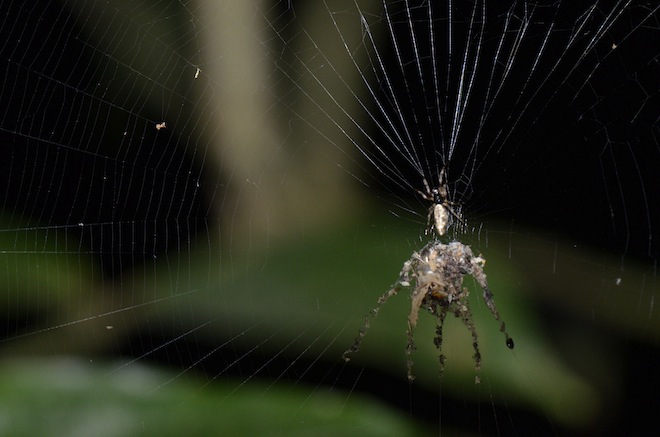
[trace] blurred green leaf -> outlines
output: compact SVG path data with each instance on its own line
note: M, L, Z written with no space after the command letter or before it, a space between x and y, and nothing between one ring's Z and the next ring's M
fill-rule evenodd
M113 373L107 366L74 359L59 359L4 362L0 375L0 436L147 436L240 436L275 435L298 436L340 436L344 435L385 436L423 435L424 430L405 417L393 412L377 402L354 394L349 399L345 393L323 390L312 391L308 388L255 382L234 389L230 384L215 383L200 389L201 383L179 379L170 382L171 376L134 363Z

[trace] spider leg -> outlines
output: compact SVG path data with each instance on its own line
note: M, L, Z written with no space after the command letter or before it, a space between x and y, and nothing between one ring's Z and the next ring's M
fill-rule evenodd
M412 359L412 351L416 349L414 341L413 330L409 323L409 327L407 331L407 341L406 351L407 363L407 378L409 382L412 382L415 378L412 372L412 368L415 362Z
M444 366L446 358L442 352L443 332L443 326L447 313L448 307L445 303L445 305L436 305L437 320L436 327L436 335L434 339L434 346L438 349L439 355L438 357L439 361L439 374L441 378L444 372Z
M427 194L419 190L416 190L417 192L423 199L428 200L433 200L429 198Z
M412 295L411 298L411 311L408 318L409 329L412 330L416 325L418 318L419 311L428 292L430 286L426 285L428 286L418 287Z
M342 357L346 362L351 361L349 355L358 351L361 343L369 327L369 316L365 316L364 323L358 332L353 345L342 354ZM377 304L371 311L371 315L374 320L377 317L380 307L391 297L397 294L401 287L401 283L398 281L396 285L385 293L378 299Z
M423 179L423 182L427 191L426 193L419 190L416 190L419 195L424 199L428 201L433 202L434 201L433 196L429 193L431 193L430 188L426 179ZM434 210L433 206L430 206L427 218L427 226L425 231L425 235L428 235L430 230L433 228L432 223L433 214Z
M427 219L427 224L425 232L425 235L428 235L434 228L432 220L433 218L434 213L434 209L435 208L431 207L428 214Z
M439 186L444 186L446 183L446 169L447 168L443 167L440 172L438 176L439 184Z
M431 194L431 189L426 178L423 178L423 183L427 193ZM426 200L430 200L432 199L428 199Z
M408 323L407 338L408 340L406 348L407 364L407 377L410 382L414 381L414 376L412 372L412 367L414 363L412 359L412 352L416 349L414 341L414 337L413 330L416 325L418 318L419 310L427 294L427 287L418 287L412 297L412 307L408 319Z
M474 355L473 357L475 361L475 369L477 373L480 371L481 365L481 356L478 344L478 336L469 305L468 298L467 300L468 293L465 287L461 292L456 306L454 310L455 316L461 319L464 325L467 327L471 334L473 341ZM481 383L478 375L475 378L475 384Z
M499 331L505 334L505 341L508 348L513 349L514 343L512 339L506 330L505 323L501 319L499 314L495 306L493 298L493 294L487 286L483 286L483 297L485 302L488 308L496 321L500 322L500 326Z
M410 279L409 280L410 273L413 268L413 263L411 259L403 264L404 265L400 273L400 277L394 286L378 298L377 305L371 311L372 318L376 318L379 312L380 308L388 299L397 294L402 287L408 287ZM343 353L342 357L346 362L350 361L349 355L358 351L361 343L369 327L369 317L365 315L365 321L356 338L352 346Z
M483 269L485 262L481 257L471 258L469 272L477 281L483 290L483 298L489 310L496 321L500 322L500 332L504 333L506 345L509 349L513 349L514 343L506 330L505 324L501 319L494 302L493 295L488 286L487 279Z

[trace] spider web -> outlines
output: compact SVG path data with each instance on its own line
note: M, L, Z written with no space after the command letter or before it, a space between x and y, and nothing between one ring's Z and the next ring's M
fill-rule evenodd
M52 417L66 416L57 431L113 435L170 434L184 426L193 433L287 434L331 429L332 435L476 432L486 434L650 432L653 420L660 320L655 309L659 247L655 236L660 220L655 191L660 154L658 123L658 7L649 2L512 2L330 1L311 5L304 2L116 1L2 2L0 116L3 177L2 220L3 386L8 394L1 407L11 418L0 434L53 434ZM384 306L349 365L340 359L378 297L394 283L404 262L432 238L426 232L429 203L420 196L424 178L434 188L443 168L447 172L449 198L463 214L467 226L452 226L450 237L469 245L487 261L484 271L517 349L509 352L475 287L470 297L483 358L480 385L475 387L470 335L458 321L447 319L443 333L446 373L440 380L432 317L421 313L416 331L415 383L406 382L405 343L410 301L404 290ZM20 419L28 408L44 421Z

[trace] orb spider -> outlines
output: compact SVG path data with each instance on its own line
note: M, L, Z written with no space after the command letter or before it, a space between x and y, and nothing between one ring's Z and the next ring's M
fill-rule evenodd
M424 309L436 317L436 333L434 344L439 352L439 372L441 376L444 370L445 357L442 353L442 330L447 313L452 313L461 320L471 333L474 351L475 369L478 373L481 367L481 354L479 349L478 338L468 301L469 291L463 284L464 276L471 275L481 287L483 298L494 319L500 323L499 330L504 334L506 346L513 350L514 343L505 328L505 323L501 320L493 299L493 294L488 287L484 266L486 261L482 256L475 256L469 246L457 241L445 244L436 238L429 242L418 252L413 252L412 256L404 264L397 282L378 299L376 307L371 310L371 315L375 320L382 305L403 288L409 288L412 307L408 316L407 343L406 349L407 361L407 376L409 381L414 381L412 352L415 348L413 330L416 326L420 310ZM446 234L452 217L462 224L462 215L453 208L458 205L448 200L446 174L444 168L439 172L438 187L431 189L426 179L422 179L427 192L417 191L421 196L432 203L428 216L427 230L435 231L438 238ZM359 350L362 341L369 327L368 315L352 346L344 352L342 356L346 362L350 361L349 355ZM475 384L480 382L478 374L475 378Z
M463 222L460 212L456 212L454 208L459 204L448 200L448 193L445 168L443 168L439 174L438 180L439 184L436 188L431 189L429 184L424 177L423 182L425 188L425 192L418 190L416 191L426 200L432 202L428 215L427 222L427 230L434 230L439 237L445 235L450 224L450 215L454 217L459 223Z

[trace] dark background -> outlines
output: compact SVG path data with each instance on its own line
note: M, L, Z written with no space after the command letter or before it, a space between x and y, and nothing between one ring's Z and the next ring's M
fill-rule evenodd
M80 23L59 2L3 2L0 7L4 23L0 28L0 70L4 72L0 94L0 164L2 216L4 229L28 233L35 229L66 228L69 235L99 261L106 281L116 281L159 254L167 253L206 229L211 196L209 190L217 179L168 132L145 128L146 120L158 122L160 115L131 105L138 97L129 93L109 98L121 109L108 111L98 98L110 88L98 84L110 76L103 55L85 43ZM634 1L622 20L618 20L576 66L600 21L589 21L579 42L572 49L564 50L574 28L577 5L539 11L537 21L554 20L557 29L522 97L516 92L528 78L525 69L514 69L481 132L478 157L456 154L449 170L449 182L475 220L499 220L540 229L616 254L627 261L638 260L655 266L660 248L652 237L660 222L657 194L660 161L658 80L660 76L657 10L646 26L637 23L653 7ZM545 427L548 419L508 407L474 404L416 387L379 371L367 369L360 374L360 388L435 426L441 400L445 424L481 433L522 434ZM652 388L660 384L655 368L660 359L658 349L633 339L625 341L625 389L615 422L583 432L642 435L651 432L658 398ZM127 336L110 355L138 357L170 339L144 325L137 335ZM184 370L215 347L202 341L188 347L188 357L165 348L151 355L150 360L165 367ZM448 137L439 135L439 125L416 125L421 138L420 152L437 163L426 176L433 181L440 158L433 151ZM474 102L487 92L484 81L476 82L461 138L469 144L474 138L482 107ZM360 176L377 179L373 195L413 198L414 192L401 190L388 176L373 173ZM324 367L302 360L291 371L316 368L298 379L313 384L327 384ZM520 62L531 66L544 34L531 32L519 55ZM287 366L290 357L253 359L254 370L266 364L274 375ZM128 125L141 145L117 150L116 140ZM199 191L191 191L175 176L186 170L203 179ZM484 40L480 77L488 76L490 56L498 41ZM217 364L211 356L195 370L203 376L233 360L225 355ZM357 370L351 369L331 385L351 390ZM496 27L507 10L489 4L488 24ZM466 25L470 12L469 8L456 14L457 33ZM386 65L397 83L398 63L390 51ZM558 316L548 311L540 315L550 328ZM461 177L475 161L478 167L468 181ZM412 88L412 103L424 99L419 88ZM549 435L571 433L559 426L547 430ZM420 178L413 169L403 169L410 181ZM610 47L625 34L626 38L614 52ZM175 167L162 163L161 155L169 156ZM16 324L15 315L9 314L5 326ZM410 47L401 47L404 58L411 57ZM227 374L251 372L240 366ZM488 423L491 417L507 418L497 423ZM247 352L239 347L235 350L236 358ZM497 414L482 414L484 410L498 409ZM30 313L26 325L39 316ZM402 18L401 11L393 11L394 18ZM371 126L373 136L383 135ZM601 3L598 12L609 10Z

